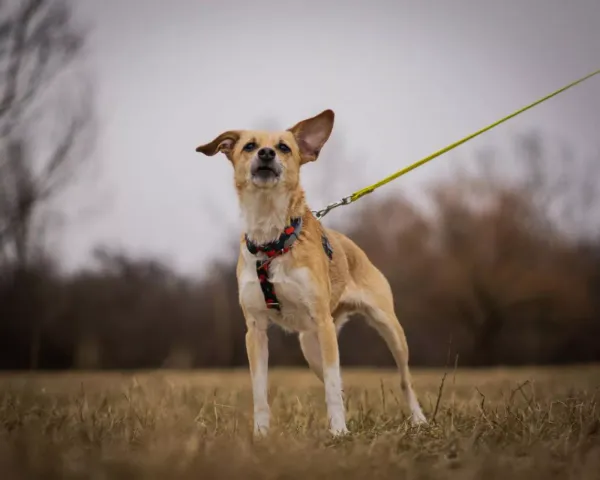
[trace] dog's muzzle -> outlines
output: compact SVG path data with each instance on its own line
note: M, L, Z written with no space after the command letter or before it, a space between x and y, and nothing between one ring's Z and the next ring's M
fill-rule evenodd
M252 160L251 171L252 178L255 182L262 183L267 183L276 180L280 177L282 171L280 162L277 158L276 152L271 148L261 148L257 153L256 157Z

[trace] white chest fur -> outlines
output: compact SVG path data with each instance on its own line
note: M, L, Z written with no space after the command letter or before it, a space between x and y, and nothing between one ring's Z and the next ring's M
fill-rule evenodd
M309 331L315 328L313 312L314 296L314 286L308 269L293 267L289 257L285 255L272 260L269 270L269 281L273 284L277 298L280 304L280 311L273 309L267 309L256 271L256 257L244 250L245 267L241 273L238 283L240 301L249 314L261 321L268 319L287 330L296 332Z

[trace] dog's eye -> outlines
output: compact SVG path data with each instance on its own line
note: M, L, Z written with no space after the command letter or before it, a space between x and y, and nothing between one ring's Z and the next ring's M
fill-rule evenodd
M277 145L277 147L281 152L285 153L289 153L291 150L287 145L281 142Z
M256 147L256 143L252 142L250 142L245 145L244 145L243 149L244 151L249 152L253 151Z

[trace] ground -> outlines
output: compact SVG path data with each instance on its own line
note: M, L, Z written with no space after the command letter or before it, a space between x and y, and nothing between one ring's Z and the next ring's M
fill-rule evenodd
M582 366L565 368L414 370L414 384L430 424L413 428L407 420L407 409L400 395L396 373L389 371L344 370L344 380L350 436L333 440L327 432L323 388L308 370L271 370L272 433L264 440L254 441L251 434L251 391L247 371L32 374L0 374L0 470L3 479L37 478L154 479L188 478L271 479L483 478L496 479L600 478L600 366Z

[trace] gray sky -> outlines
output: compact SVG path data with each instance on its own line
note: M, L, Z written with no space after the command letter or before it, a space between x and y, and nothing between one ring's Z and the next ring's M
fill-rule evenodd
M230 166L224 157L202 157L193 150L227 128L252 128L270 121L283 128L329 107L338 115L331 146L337 148L306 168L304 179L310 205L315 208L373 182L569 82L600 67L600 2L596 0L491 0L303 1L261 0L253 2L222 0L77 0L78 15L90 28L88 62L97 80L100 131L94 189L88 184L78 201L80 214L63 233L63 256L69 267L81 265L97 242L119 245L137 254L158 254L172 260L181 271L202 273L207 260L231 253L223 244L241 232ZM596 78L535 109L374 194L380 196L400 191L417 192L425 180L452 173L452 159L488 145L507 146L514 134L535 128L554 140L567 141L584 154L600 151L600 78ZM353 206L332 213L328 222L351 219ZM80 213L91 206L96 213L84 221Z

